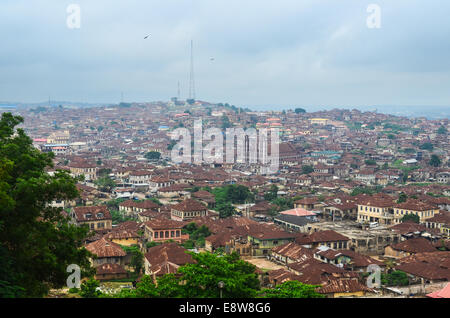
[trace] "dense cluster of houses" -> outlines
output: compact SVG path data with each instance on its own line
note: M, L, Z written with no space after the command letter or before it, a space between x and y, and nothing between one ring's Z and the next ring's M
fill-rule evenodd
M384 273L400 270L406 273L412 285L432 286L447 282L450 277L450 202L449 167L450 141L444 128L449 128L448 119L437 120L415 119L355 110L335 110L311 113L289 111L277 112L254 112L233 107L198 101L191 105L174 101L152 103L113 105L90 108L61 107L42 112L25 112L25 130L34 140L35 148L56 153L54 169L67 170L72 176L85 176L77 185L81 197L71 202L54 202L53 206L62 207L75 225L86 224L94 233L86 242L86 248L98 257L91 261L97 269L97 279L104 280L125 278L130 271L131 256L122 246L138 246L144 255L144 273L155 277L176 272L177 267L193 261L181 243L190 239L184 228L192 222L199 226L205 225L212 234L205 238L204 252L235 252L248 261L263 259L277 269L269 269L259 266L258 274L263 285L272 286L291 279L320 286L319 292L332 297L378 295L384 292L381 288L369 288L362 277L370 264L379 266ZM206 127L278 128L280 133L278 173L267 175L254 163L173 164L170 160L173 130L178 127L193 128L194 120L201 118ZM254 195L254 200L235 205L236 216L220 219L213 190L230 184L246 186ZM284 208L266 196L274 186L277 190L276 197L292 205ZM130 221L113 223L114 216L118 213ZM148 153L158 153L158 159L149 159ZM405 216L416 216L416 221L406 221Z

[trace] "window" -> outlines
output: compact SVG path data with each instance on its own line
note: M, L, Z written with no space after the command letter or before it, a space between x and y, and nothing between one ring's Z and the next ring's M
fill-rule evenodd
M155 231L154 236L155 239L158 238L158 234L160 233L156 232Z
M171 231L171 237L174 237L175 235L175 231Z

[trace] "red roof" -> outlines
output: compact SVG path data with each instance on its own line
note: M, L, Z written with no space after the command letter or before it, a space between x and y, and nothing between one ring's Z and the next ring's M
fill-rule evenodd
M302 208L295 208L293 209L281 212L279 213L285 215L303 216L315 216L316 214L312 212L306 210Z
M450 298L450 283L448 283L442 290L425 295L429 297L432 298Z

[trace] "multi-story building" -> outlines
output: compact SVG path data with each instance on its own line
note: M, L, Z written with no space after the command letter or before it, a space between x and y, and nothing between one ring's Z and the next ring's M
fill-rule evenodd
M420 223L424 223L428 219L432 218L435 214L439 213L439 208L435 206L425 202L413 199L408 199L406 202L395 205L393 209L394 211L394 223L396 224L400 223L402 218L408 214L413 214L419 216L420 220Z
M92 181L97 179L97 169L98 169L95 163L83 162L73 162L68 165L71 173L75 176L79 176L84 175L86 181Z
M367 223L376 222L379 224L383 224L387 225L394 224L394 209L393 211L394 200L388 196L376 195L378 196L369 196L366 198L361 199L358 203L357 220L360 223Z
M89 206L87 207L74 207L70 213L71 218L73 223L79 226L86 224L91 230L108 230L112 229L112 218L109 211L106 206Z
M171 219L178 221L184 221L193 219L199 217L206 216L208 211L207 207L198 201L191 199L187 199L171 207Z
M189 239L189 235L182 234L182 229L186 224L186 223L163 218L155 218L151 220L144 223L145 225L144 236L148 242L163 242L171 240L178 242L181 242Z

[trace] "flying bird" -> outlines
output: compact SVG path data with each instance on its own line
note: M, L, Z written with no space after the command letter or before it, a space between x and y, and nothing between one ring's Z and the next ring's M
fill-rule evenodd
M212 57L211 56L210 60L213 61L216 59Z
M148 35L143 38L146 39L151 35Z

